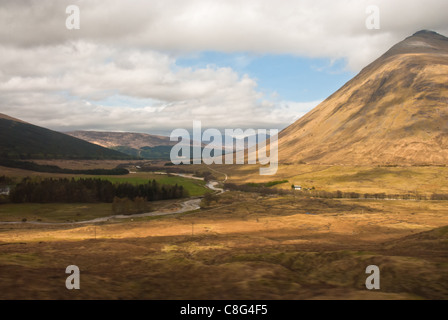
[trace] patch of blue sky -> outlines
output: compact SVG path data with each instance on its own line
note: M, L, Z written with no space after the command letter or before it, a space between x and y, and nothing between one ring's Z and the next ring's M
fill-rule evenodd
M59 90L54 92L55 95L61 97L66 101L75 101L80 99L76 96L72 95L69 91L70 90Z
M268 98L276 98L281 100L302 102L324 100L341 87L356 74L347 70L345 59L334 60L323 58L313 58L288 55L277 55L273 54L259 55L247 53L202 52L177 59L176 65L180 67L189 67L196 69L211 66L219 68L228 67L242 75L246 74L257 81L258 86L257 90L261 91Z

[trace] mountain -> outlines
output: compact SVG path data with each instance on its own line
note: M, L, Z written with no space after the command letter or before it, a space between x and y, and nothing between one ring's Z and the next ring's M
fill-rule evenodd
M130 148L139 149L145 147L167 146L168 145L172 146L176 144L176 142L171 142L169 137L141 133L119 132L109 132L87 131L74 131L72 132L66 132L66 134L107 148L111 148L121 146L125 146Z
M131 157L122 153L102 147L68 135L30 124L0 113L0 158L7 159L130 159Z
M448 38L431 31L420 31L397 44L375 61L362 70L359 74L310 112L282 131L279 135L279 161L283 163L297 163L359 165L433 165L448 164Z
M12 117L5 114L0 113L0 119L4 119L14 121L16 122L27 123L19 119L15 118Z
M170 137L142 133L120 132L109 132L87 131L75 131L73 132L66 132L66 134L106 147L122 152L131 156L138 157L150 160L170 160L170 155L172 147L178 143L177 141L170 141ZM201 143L202 147L205 147L208 143Z
M140 157L145 159L158 160L169 160L172 146L178 142L172 142L169 137L141 133L119 132L109 132L87 131L76 131L72 132L68 132L65 134L105 147L121 152L134 157Z

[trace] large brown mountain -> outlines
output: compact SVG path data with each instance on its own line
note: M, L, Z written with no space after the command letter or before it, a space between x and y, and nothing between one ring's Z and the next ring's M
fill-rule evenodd
M298 163L364 165L376 164L411 165L427 164L436 165L448 163L448 38L431 31L420 31L394 46L382 56L365 68L355 77L313 110L281 132L279 136L279 162L284 163Z

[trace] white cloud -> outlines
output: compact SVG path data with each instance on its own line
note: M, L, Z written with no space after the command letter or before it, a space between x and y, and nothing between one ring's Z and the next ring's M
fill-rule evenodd
M156 51L128 49L113 49L108 46L79 42L62 45L40 47L33 56L28 48L0 47L0 56L4 56L5 60L0 60L0 69L4 71L0 87L0 93L2 97L2 111L7 114L59 130L69 130L75 128L112 130L163 131L175 127L190 127L193 120L201 120L207 127L246 127L261 124L284 128L296 114L294 110L280 113L277 110L285 108L264 100L262 94L257 91L257 82L246 75L241 76L230 68L209 67L196 69L178 67L170 56ZM19 64L20 68L11 68ZM149 105L141 105L148 101Z
M60 129L74 128L143 131L163 131L169 128L191 126L192 120L202 120L205 127L283 127L302 115L317 103L283 102L273 95L267 97L260 93L255 79L237 73L234 69L211 66L201 68L186 68L175 65L177 57L207 50L227 52L278 53L346 60L351 71L358 71L398 41L421 29L431 29L448 35L446 15L448 2L444 0L356 0L248 0L244 1L178 0L127 1L109 0L30 0L26 1L2 0L0 7L0 100L3 112L42 125ZM81 30L70 31L65 28L65 7L70 4L78 4L81 10ZM365 28L365 8L371 4L378 5L381 11L381 30L372 31ZM249 63L245 55L235 65L243 67ZM110 97L120 97L114 103Z
M70 31L65 28L65 7L74 0L41 0L29 1L3 0L0 18L4 26L0 31L0 43L18 45L24 47L61 44L68 40L83 40L118 46L141 48L182 53L209 50L230 52L243 51L262 53L282 53L335 58L347 58L351 70L359 70L393 44L416 31L425 28L447 33L446 14L448 10L448 2L444 0L317 0L245 0L216 0L154 0L150 1L140 0L123 1L113 0L81 0L75 1L81 10L81 30ZM365 26L366 15L365 8L373 3L381 9L381 31L367 30Z

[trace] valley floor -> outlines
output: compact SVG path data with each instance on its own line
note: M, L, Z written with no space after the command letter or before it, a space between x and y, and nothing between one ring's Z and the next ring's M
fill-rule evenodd
M211 202L208 208L188 213L156 218L141 218L104 224L76 226L48 226L24 224L0 225L0 299L448 299L448 207L444 201L402 201L342 200L295 198L291 196L263 196L253 193L227 192ZM368 291L365 286L365 268L370 265L378 265L381 271L381 290ZM81 290L67 290L65 286L67 265L78 265L81 273Z

